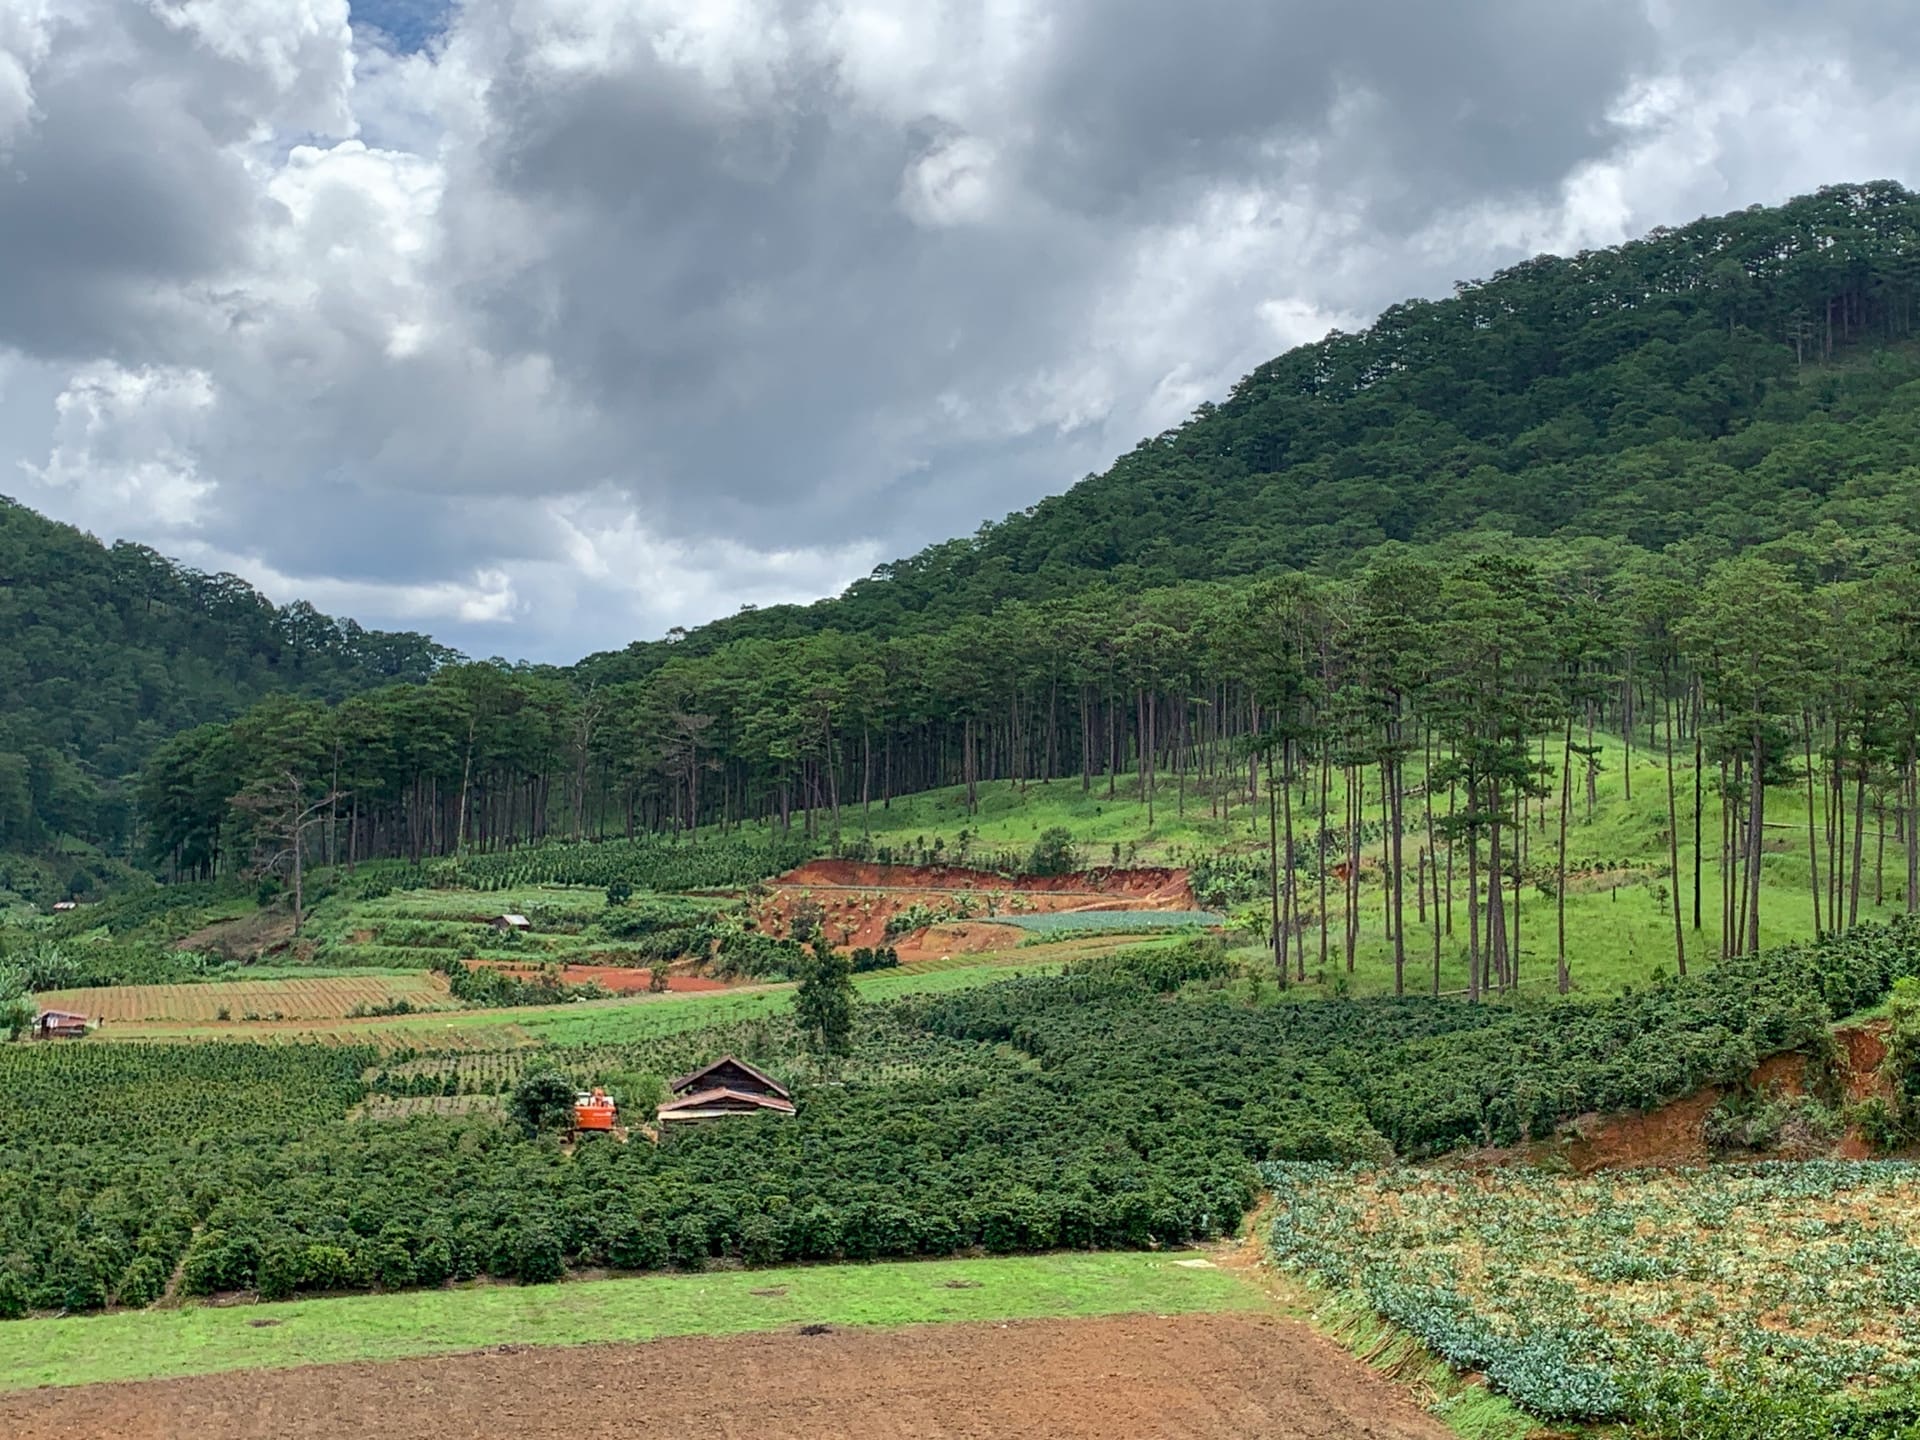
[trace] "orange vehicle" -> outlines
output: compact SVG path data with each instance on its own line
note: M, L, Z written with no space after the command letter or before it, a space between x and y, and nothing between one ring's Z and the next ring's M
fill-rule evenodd
M589 1093L578 1093L575 1100L573 1129L577 1133L589 1132L610 1133L616 1128L617 1108L614 1101L603 1089L596 1087Z

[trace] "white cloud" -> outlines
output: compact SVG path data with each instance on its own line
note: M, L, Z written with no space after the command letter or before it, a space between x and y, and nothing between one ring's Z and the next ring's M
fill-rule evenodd
M0 9L0 161L4 161L12 136L30 124L37 114L32 73L45 59L50 47L50 0L11 0L8 6Z
M901 184L901 204L910 217L922 225L943 226L980 222L990 217L994 203L994 148L985 141L973 136L959 136L940 145L910 164Z
M167 26L191 37L206 50L266 83L268 99L256 103L255 118L263 136L277 129L349 136L355 130L350 98L353 68L348 0L145 0L155 16Z
M200 370L152 368L130 371L102 361L75 374L56 400L55 444L44 465L19 462L26 474L43 487L64 493L69 511L86 520L137 531L142 525L169 531L198 526L216 483L201 473L197 451L217 399L212 377Z

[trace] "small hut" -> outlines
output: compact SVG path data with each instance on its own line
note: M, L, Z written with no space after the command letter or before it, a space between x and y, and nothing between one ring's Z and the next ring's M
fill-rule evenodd
M85 1015L49 1010L40 1012L35 1019L32 1032L40 1039L84 1038L88 1032L88 1021Z
M659 1106L657 1118L663 1130L667 1125L731 1116L770 1113L790 1116L796 1112L789 1091L759 1069L729 1054L697 1070L670 1081L671 1098Z
M530 929L530 921L523 915L512 913L505 913L491 919L488 923L497 931L525 932Z

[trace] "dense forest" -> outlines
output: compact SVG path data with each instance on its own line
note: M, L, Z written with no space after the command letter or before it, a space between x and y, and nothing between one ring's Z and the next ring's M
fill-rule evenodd
M34 851L65 834L119 851L130 841L134 820L124 779L135 774L157 742L200 723L231 718L266 695L283 690L329 700L393 681L422 681L455 655L422 634L377 632L323 615L304 602L276 607L244 580L229 574L207 575L169 561L147 547L122 542L108 548L74 528L51 522L0 495L0 851Z
M1719 905L1728 949L1757 949L1768 793L1790 786L1816 818L1807 886L1818 928L1842 927L1858 914L1865 835L1906 848L1906 904L1915 902L1920 472L1920 352L1911 335L1920 271L1920 196L1878 183L1700 222L1605 252L1537 260L1273 360L1193 417L1058 498L881 571L831 602L754 612L556 672L454 663L415 637L367 637L311 616L323 642L294 646L292 617L257 600L226 628L194 609L193 582L169 569L159 641L127 589L137 550L95 551L96 611L148 646L172 644L222 679L198 714L183 696L140 735L211 719L160 744L137 782L139 842L170 875L227 874L289 849L326 861L487 851L543 838L770 822L830 841L898 793L995 779L1130 788L1150 805L1241 812L1271 828L1275 941L1327 906L1285 858L1385 835L1396 909L1437 891L1439 865L1467 872L1474 951L1498 986L1510 938L1500 884L1540 864L1527 809L1589 757L1596 727L1689 765L1699 783L1671 797L1674 825L1719 846L1718 896L1702 901L1703 875L1672 889L1678 949L1683 906ZM18 726L103 786L136 756L84 737L54 744L73 712ZM40 675L69 674L85 645L62 625L43 639ZM1363 796L1370 771L1382 813L1328 814L1329 795ZM98 839L113 827L56 810L37 823ZM287 678L293 689L228 722L220 712ZM125 638L96 646L103 664L131 647Z

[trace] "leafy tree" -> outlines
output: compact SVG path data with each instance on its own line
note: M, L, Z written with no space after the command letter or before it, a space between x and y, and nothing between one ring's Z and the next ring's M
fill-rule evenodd
M4 985L0 985L0 1033L10 1040L18 1040L32 1025L37 1011L31 996L22 993L4 994Z
M795 1001L796 1022L812 1047L827 1055L845 1055L851 1050L854 1010L857 1000L849 958L823 941L814 941L801 970Z

